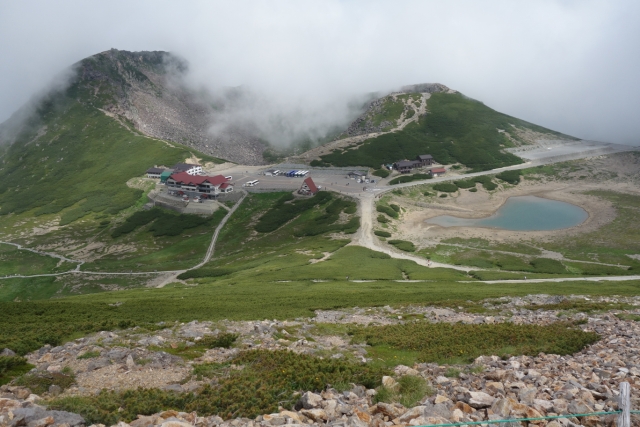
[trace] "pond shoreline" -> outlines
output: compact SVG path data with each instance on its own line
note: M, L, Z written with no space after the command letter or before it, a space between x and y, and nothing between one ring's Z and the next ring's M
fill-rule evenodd
M432 246L441 240L455 237L488 239L497 241L512 242L533 239L553 239L593 231L613 221L616 216L616 208L607 200L583 193L593 190L603 190L605 186L592 183L542 182L524 182L515 187L492 193L481 190L475 193L463 192L457 197L444 201L439 201L445 209L431 208L423 208L399 202L407 210L397 230L401 237L423 246ZM466 226L444 227L424 222L437 216L448 215L466 219L483 219L496 214L509 198L518 196L534 196L572 204L586 211L588 216L582 223L571 227L553 230L535 231L509 230L479 226ZM609 185L607 191L616 191L617 185ZM455 213L450 210L451 207L456 207Z
M579 226L586 222L590 216L587 210L580 206L563 201L537 195L518 195L506 198L502 204L492 214L479 217L468 218L462 215L453 214L439 215L424 220L425 223L445 228L467 227L484 228L495 230L520 231L557 231ZM550 217L557 224L549 224ZM530 224L525 226L520 221Z

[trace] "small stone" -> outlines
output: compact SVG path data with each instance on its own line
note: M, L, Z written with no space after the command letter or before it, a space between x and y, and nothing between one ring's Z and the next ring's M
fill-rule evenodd
M488 372L484 375L486 379L496 381L498 382L503 380L504 379L506 375L506 371L504 370L496 370L494 371Z
M162 426L160 427L193 427L193 425L189 423L180 421L166 421L160 425Z
M126 359L126 365L129 370L133 369L136 365L131 354L129 354Z
M0 357L1 356L11 357L16 356L16 353L10 349L8 348L4 348L0 353Z
M310 409L319 408L323 398L319 395L311 392L307 392L303 394L301 399L302 405L304 409Z
M408 424L412 420L416 418L421 417L424 415L425 406L418 406L410 409L402 415L394 420L399 422L396 424Z
M46 417L38 420L33 423L33 427L45 427L54 424L55 422L54 418L50 416Z
M420 376L420 374L417 370L404 365L399 365L394 368L394 373L398 376L403 376L407 375L414 376Z
M59 395L62 391L62 388L59 386L54 384L49 387L48 392L50 395L55 396Z
M504 389L504 385L500 382L488 382L485 386L485 388L490 395L494 396L497 394L504 394L505 390Z
M296 412L288 411L284 410L286 411L281 411L280 414L281 416L289 418L298 422L299 423L301 423L302 422L300 417Z
M389 376L383 376L382 379L382 385L387 388L391 389L395 389L398 385L397 381L393 378Z
M490 407L496 399L488 394L483 392L469 392L470 397L469 398L469 405L474 408L479 409Z
M326 421L327 420L327 416L326 412L322 409L301 409L301 414L312 420L316 422Z
M445 403L447 402L451 402L451 401L448 397L441 395L437 395L434 401L435 404Z

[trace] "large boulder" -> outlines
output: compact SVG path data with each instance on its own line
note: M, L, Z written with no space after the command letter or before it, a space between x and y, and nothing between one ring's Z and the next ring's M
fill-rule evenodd
M49 417L54 421L50 424L67 424L71 427L76 427L83 426L85 423L84 418L80 415L64 411L48 411L39 406L32 406L34 407L19 408L12 411L14 415L14 419L22 419L25 425L35 424L35 422L44 422L43 420L48 421Z

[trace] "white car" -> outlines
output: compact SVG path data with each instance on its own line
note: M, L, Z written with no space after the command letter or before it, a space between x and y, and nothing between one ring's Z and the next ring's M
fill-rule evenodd
M232 176L225 176L225 179L231 181L232 180Z

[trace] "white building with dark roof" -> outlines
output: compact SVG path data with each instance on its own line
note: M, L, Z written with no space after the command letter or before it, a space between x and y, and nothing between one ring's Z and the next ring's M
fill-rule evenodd
M174 172L178 173L180 172L184 172L190 175L197 175L201 174L203 170L201 165L184 163L177 163L173 168Z

